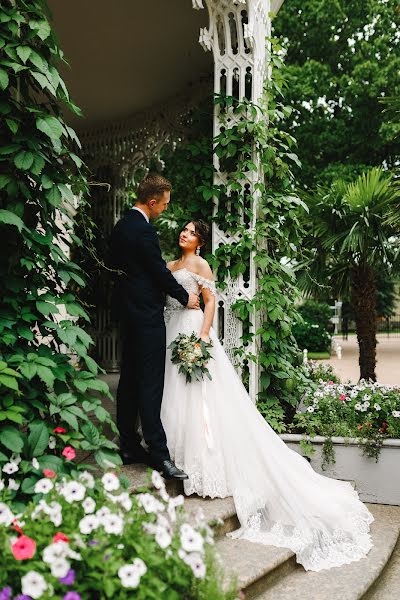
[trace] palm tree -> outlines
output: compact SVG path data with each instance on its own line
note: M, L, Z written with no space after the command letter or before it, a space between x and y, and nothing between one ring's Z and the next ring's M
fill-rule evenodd
M339 296L349 294L354 309L359 352L360 378L375 380L376 352L376 320L375 316L376 298L376 272L380 271L393 272L398 266L397 261L400 239L393 223L388 221L388 216L400 202L400 190L391 176L380 168L374 168L357 178L355 182L349 184L339 180L328 189L319 188L308 197L309 212L305 220L305 259L302 264L301 275L299 282L305 293L317 295L330 289Z

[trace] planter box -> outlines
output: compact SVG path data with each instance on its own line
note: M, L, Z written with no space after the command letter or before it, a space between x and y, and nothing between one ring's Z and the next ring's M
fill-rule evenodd
M312 466L315 471L321 474L332 478L351 481L355 483L355 488L363 502L395 505L400 506L400 439L392 439L384 441L377 464L374 459L363 456L363 450L357 445L357 440L340 437L333 437L332 440L334 448L336 463L327 465L324 472L321 467L322 459L322 447L325 437L315 436L311 441L314 447L315 451L310 460ZM280 434L281 439L292 449L302 454L299 443L303 439L307 439L307 436L296 434Z

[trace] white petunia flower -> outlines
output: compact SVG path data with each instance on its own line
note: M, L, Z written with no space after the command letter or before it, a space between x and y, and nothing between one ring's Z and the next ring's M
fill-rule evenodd
M128 588L135 588L139 585L141 577L137 569L133 564L125 565L118 570L118 575L121 581L121 586Z
M13 453L10 459L10 462L14 463L18 465L21 463L22 459L20 455L18 454Z
M392 416L395 418L399 418L400 416L400 411L395 410L393 411L392 412Z
M381 410L381 406L377 403L376 404L375 402L374 407L376 411L380 411Z
M364 403L366 404L371 398L372 397L368 394L365 394L364 397ZM368 405L369 407L369 402Z
M354 407L356 409L354 410L360 411L362 410L362 406L361 403L357 402L359 403L356 403Z
M159 490L159 494L162 499L164 502L168 502L170 497L166 489L167 488L162 488Z
M100 520L106 515L111 513L111 510L106 506L104 506L102 507L96 511L96 515L99 520Z
M2 471L9 475L10 475L18 471L19 469L19 467L17 463L15 462L8 462L3 466Z
M119 504L120 505L127 511L131 510L132 506L132 501L129 495L129 493L125 492L122 493L118 495L108 494L107 493L107 497L115 504Z
M10 478L9 477L8 484L8 488L13 491L18 491L18 490L20 487L20 483L16 482L14 479Z
M370 402L368 401L364 401L363 404L364 407L367 408L370 406Z
M106 533L118 535L123 532L123 520L120 516L113 513L109 513L111 514L105 516L102 520L102 524Z
M83 500L86 492L86 488L80 483L76 481L69 481L63 488L61 492L67 502L70 503L77 501L79 502Z
M50 567L52 575L57 578L65 577L67 574L69 570L71 565L70 564L65 558L60 558L51 563L50 562Z
M139 558L135 558L133 562L134 567L136 568L140 576L143 576L147 571L147 567L143 560Z
M41 469L40 468L39 462L38 462L37 458L33 458L32 461L32 467L37 470Z
M179 494L179 495L170 499L169 503L175 507L175 508L183 505L184 503L184 496L181 494Z
M307 408L307 412L313 413L315 410L316 409L312 406L310 406Z
M52 563L65 558L69 553L69 546L67 542L61 540L51 544L44 548L43 553L43 561L48 564L52 564Z
M119 489L120 485L120 483L118 477L113 473L105 473L102 478L101 480L103 484L104 490L110 492Z
M172 540L171 536L168 531L164 528L162 527L158 527L155 539L159 546L164 549L170 546Z
M47 584L45 580L42 575L34 571L28 571L21 579L21 583L22 593L29 596L35 600L41 597L47 588Z
M90 497L86 497L82 503L82 506L86 514L92 513L95 511L96 507L96 503L94 499Z
M0 503L0 525L4 525L8 527L13 521L14 520L14 516L10 509L9 508L5 503Z
M186 564L190 566L195 577L202 579L206 576L206 567L204 562L201 556L197 553L193 553L188 555L185 560Z
M153 469L152 476L152 483L155 488L159 490L165 487L165 483L162 477L158 471L154 470Z
M95 485L95 481L93 476L90 472L86 471L82 471L79 475L78 479L85 485L89 488L93 489Z
M180 529L180 539L182 548L187 552L203 552L204 541L200 533L196 532L189 524L183 524Z
M48 447L50 449L54 449L56 446L56 438L54 436L50 436L49 438Z
M94 515L86 515L79 523L79 528L81 533L84 534L89 534L100 526L100 521L98 517Z
M51 490L54 488L53 483L50 479L46 478L41 478L43 479L38 480L35 485L34 490L35 493L41 493L46 494Z
M141 505L147 513L154 513L163 511L165 509L164 505L155 498L155 497L148 493L147 493L137 495L139 505Z

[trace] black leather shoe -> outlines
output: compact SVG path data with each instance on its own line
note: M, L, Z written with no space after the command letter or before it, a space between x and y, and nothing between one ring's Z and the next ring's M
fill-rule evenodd
M122 460L123 465L140 464L149 465L150 461L150 457L148 453L143 449L141 449L133 453L120 451L120 456Z
M188 479L188 475L183 471L179 469L172 460L165 460L160 463L156 463L153 467L157 470L163 475L163 477L167 479L184 480Z

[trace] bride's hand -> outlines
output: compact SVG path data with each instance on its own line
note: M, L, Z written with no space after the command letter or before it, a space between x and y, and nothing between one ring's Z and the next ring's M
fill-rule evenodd
M202 333L200 333L200 336L199 336L201 340L207 343L211 342L210 341L210 338L208 334Z

